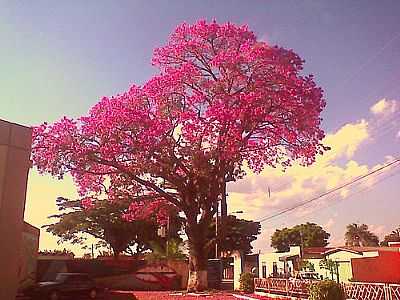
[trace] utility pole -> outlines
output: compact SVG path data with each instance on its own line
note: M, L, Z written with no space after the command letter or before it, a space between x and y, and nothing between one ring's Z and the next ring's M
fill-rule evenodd
M166 237L167 235L166 246L166 254L168 260L169 250L169 241L170 225L170 215L168 212L167 224Z
M218 238L218 226L219 218L218 220L219 210L219 202L217 199L216 204L216 210L215 227L215 258L219 258Z
M300 243L301 241L300 248L300 255L302 259L303 257L303 232L301 228L300 229Z
M227 182L225 177L224 176L223 187L222 185L221 202L221 219L222 219L227 216L227 202L226 195L227 197L226 190L226 182Z

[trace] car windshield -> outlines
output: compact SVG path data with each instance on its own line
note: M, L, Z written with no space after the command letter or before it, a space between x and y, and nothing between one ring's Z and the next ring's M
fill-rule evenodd
M300 276L304 279L314 279L314 280L318 279L318 275L314 273L305 273Z
M57 274L56 279L57 282L74 281L78 281L82 282L84 281L88 281L89 279L88 275L84 274L73 274L59 273L61 274Z
M68 276L67 274L57 274L56 279L57 282L64 282Z

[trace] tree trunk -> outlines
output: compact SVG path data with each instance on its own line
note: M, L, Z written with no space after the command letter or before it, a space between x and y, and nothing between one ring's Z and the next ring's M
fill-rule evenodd
M208 257L208 250L206 247L207 242L205 236L206 231L201 229L203 228L197 224L195 225L191 225L187 233L189 240L189 272L187 290L190 292L200 292L206 290L208 287L207 275Z

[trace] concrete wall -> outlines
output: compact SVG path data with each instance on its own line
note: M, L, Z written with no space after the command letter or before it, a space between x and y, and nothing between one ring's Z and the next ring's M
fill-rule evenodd
M243 256L241 252L239 251L234 251L231 256L233 257L234 261L234 290L239 290L240 288L240 277L243 272L244 266Z
M38 281L53 281L58 273L63 272L72 272L87 273L93 278L102 286L114 289L131 290L174 290L185 289L187 285L188 275L188 262L185 260L165 260L154 262L150 262L133 258L118 258L117 260L112 257L108 259L83 259L79 258L71 259L57 259L50 256L45 258L44 260L42 255L38 260Z
M23 290L36 282L36 278L37 262L39 245L40 229L37 228L25 222L24 221L22 236L22 244L20 254L20 261L18 274L19 282L19 289Z
M18 274L21 243L26 192L27 178L30 166L31 128L25 127L0 120L0 236L2 240L2 244L0 248L0 300L14 300L18 284Z

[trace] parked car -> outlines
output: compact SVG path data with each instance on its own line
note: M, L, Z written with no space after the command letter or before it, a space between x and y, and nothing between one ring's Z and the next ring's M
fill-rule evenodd
M55 281L43 282L39 282L24 292L25 295L30 296L34 299L47 300L59 300L64 298L69 299L75 299L81 297L92 299L96 299L99 291L94 281L90 278L88 274L82 273L59 273L56 277Z
M293 279L308 280L319 280L321 279L319 274L315 272L298 272L293 278Z

